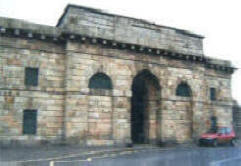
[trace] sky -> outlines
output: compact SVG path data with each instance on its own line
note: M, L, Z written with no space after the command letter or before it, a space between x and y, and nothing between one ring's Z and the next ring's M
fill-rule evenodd
M241 68L241 23L240 19L241 13L241 0L0 0L0 17L7 17L21 19L35 23L55 26L59 18L62 14L66 5L71 4L79 5L103 9L105 11L116 14L119 14L132 17L145 19L156 23L157 24L164 25L189 30L198 34L205 36L204 43L204 55L231 61L236 68ZM235 72L232 77L232 90L233 98L236 99L241 105L241 89L239 85L241 84L241 69Z

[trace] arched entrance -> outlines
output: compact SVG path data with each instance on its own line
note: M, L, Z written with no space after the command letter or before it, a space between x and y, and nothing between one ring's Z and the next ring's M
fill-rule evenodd
M136 75L136 76L133 81L132 88L131 111L131 134L132 142L135 143L149 143L153 141L156 141L158 137L160 134L160 127L158 127L160 123L160 88L158 79L152 74L147 70L143 70L143 71Z

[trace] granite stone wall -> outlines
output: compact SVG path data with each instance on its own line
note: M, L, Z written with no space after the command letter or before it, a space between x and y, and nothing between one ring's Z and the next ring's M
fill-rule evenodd
M42 26L13 19L0 18L0 142L8 144L18 142L29 144L50 142L55 143L64 143L88 145L105 145L124 144L133 142L132 135L132 114L137 108L133 109L133 90L135 78L140 75L147 91L143 102L145 106L141 108L146 116L142 120L144 125L143 134L145 143L153 143L173 141L181 143L195 140L202 133L210 128L211 123L210 119L214 116L218 118L218 125L227 126L232 125L232 108L231 77L233 69L229 61L218 60L204 56L202 48L202 37L189 32L168 27L154 25L146 21L115 15L107 14L86 8L68 6L57 27ZM23 112L28 109L37 110L37 133L32 135L23 134ZM111 79L112 89L95 89L89 87L89 81L96 73L103 73ZM25 86L25 69L28 67L38 68L38 86ZM177 96L176 91L180 83L186 83L190 89L190 96ZM210 99L210 88L216 88L215 100Z
M193 64L164 58L148 56L144 54L140 54L136 55L125 51L101 48L97 46L85 45L72 42L68 44L68 57L73 60L71 64L79 63L86 66L81 69L74 68L87 78L82 85L78 85L82 82L78 81L75 85L74 79L70 81L71 83L70 87L80 89L82 86L82 93L90 93L88 86L88 81L91 76L98 72L106 73L113 80L113 92L105 93L105 97L97 98L93 96L86 97L83 101L90 104L94 97L96 104L91 105L86 106L90 112L93 105L97 111L90 114L96 116L100 123L107 122L112 118L113 131L112 136L115 141L125 140L130 141L130 121L131 89L134 77L143 70L149 70L154 76L158 78L161 89L160 105L152 111L151 107L146 109L150 112L155 111L149 120L150 126L149 135L149 139L174 140L181 142L189 141L194 137L196 137L210 127L210 116L217 116L219 125L230 125L232 121L231 115L230 76L223 74L221 78L219 77L221 73L215 73L211 70L207 70L199 64ZM180 97L176 96L176 89L179 83L184 81L189 85L192 91L192 97ZM209 96L209 88L214 86L217 90L217 101L210 101ZM108 119L104 120L101 117L103 111L100 110L106 107L110 109ZM116 99L124 101L117 105L115 103ZM108 124L105 128L111 130L111 128ZM150 100L149 106L153 105ZM157 111L161 114L156 116ZM103 104L98 107L99 102ZM161 64L165 62L165 67ZM157 138L158 132L160 137ZM174 67L167 67L171 65ZM120 115L116 117L117 113ZM105 101L101 102L100 99ZM121 113L119 111L121 107ZM98 133L96 130L94 133Z
M61 141L63 136L68 143L78 143L92 145L99 145L131 142L131 122L130 118L131 110L131 106L132 86L134 77L143 70L147 70L157 78L161 89L160 94L159 104L155 104L155 99L149 98L149 103L146 111L150 112L147 124L149 124L148 137L150 140L163 141L173 140L181 142L189 141L210 127L210 116L217 116L219 125L230 125L232 122L232 112L230 75L216 72L210 69L205 69L202 65L189 62L175 60L162 57L158 57L142 54L137 54L121 50L101 48L98 45L82 44L75 42L67 42L65 52L62 47L58 45L52 45L50 48L50 43L35 41L28 42L27 40L1 37L1 49L0 47L1 65L0 69L1 75L1 91L0 95L1 109L0 124L1 140L5 140L9 141L13 140L32 141L40 140L55 141ZM35 109L38 111L37 126L37 134L33 136L22 135L23 111L26 109ZM111 78L113 85L113 89L100 91L92 90L88 88L89 81L92 76L99 72L104 73ZM29 87L24 85L24 71L25 67L35 67L39 68L39 86L35 87ZM189 85L192 91L192 97L180 97L176 96L176 89L179 83L184 81ZM210 101L209 87L213 87L217 89L217 101Z
M20 140L29 142L37 140L46 140L50 141L60 138L62 131L63 121L64 93L64 72L65 70L63 49L59 46L47 43L37 41L11 38L1 37L0 40L0 97L0 139L4 141L9 142L16 140ZM26 109L33 109L37 110L37 135L23 135L22 131L23 121L23 111ZM37 87L27 86L24 85L25 71L25 67L32 67L39 68L39 78Z

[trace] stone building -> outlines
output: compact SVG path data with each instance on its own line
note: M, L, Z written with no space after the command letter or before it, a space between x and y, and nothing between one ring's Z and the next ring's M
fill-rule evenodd
M233 103L233 125L236 135L236 137L240 139L241 137L241 107L238 103L238 102L234 100Z
M217 119L217 125L230 125L232 121L232 110L231 77L234 69L229 61L219 60L205 56L203 52L203 37L188 31L154 24L147 21L108 13L96 9L72 5L68 5L55 27L30 23L25 21L0 17L0 142L5 143L19 142L28 144L49 142L54 143L62 142L89 145L107 145L132 143L151 143L173 141L181 143L190 141L196 138L213 124L213 119Z

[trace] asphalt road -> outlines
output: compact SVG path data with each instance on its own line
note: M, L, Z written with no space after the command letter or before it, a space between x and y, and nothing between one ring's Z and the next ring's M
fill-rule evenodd
M11 151L5 151L8 155L8 159L4 161L4 159L7 155L2 153L2 158L0 162L0 166L50 166L114 166L177 166L241 166L241 147L240 146L236 147L219 147L215 148L209 147L192 147L184 148L186 147L170 148L159 148L151 149L145 148L141 150L133 150L121 151L112 153L104 153L96 155L84 155L80 156L76 155L71 155L71 152L79 152L77 150L73 151L73 148L67 149L65 153L69 150L68 157L60 157L64 155L60 155L58 158L48 157L44 160L40 161L23 162L17 163L11 162ZM38 152L39 158L44 158L40 155L42 154L46 155L52 151L42 151ZM61 150L61 148L56 149L56 153ZM29 156L26 152L24 156ZM12 157L15 158L19 154L14 154L17 155ZM49 164L52 160L52 165ZM35 155L34 161L37 157ZM22 153L24 154L24 150Z
M68 165L75 166L241 166L241 148L223 147L216 148L195 148L189 149L181 148L163 151L161 150L155 150L144 152L138 152L131 154L123 154L125 155L118 154L111 157L104 156L97 158L92 158L91 161L80 161L76 158L69 159L64 162L56 162L54 166L70 166Z

